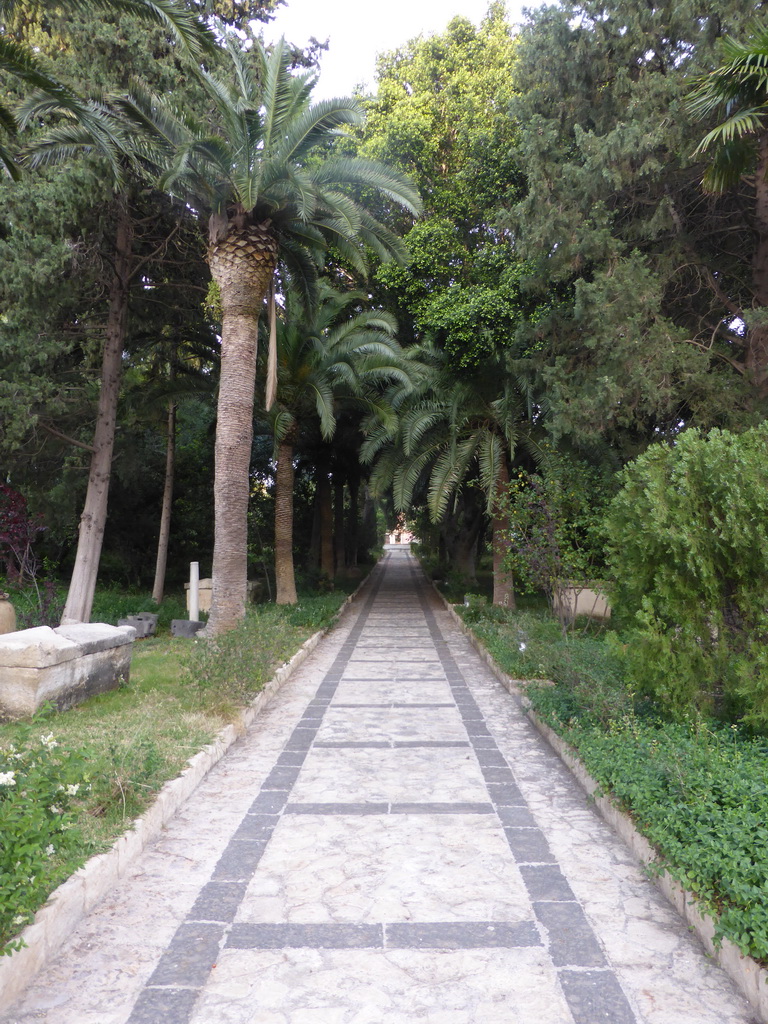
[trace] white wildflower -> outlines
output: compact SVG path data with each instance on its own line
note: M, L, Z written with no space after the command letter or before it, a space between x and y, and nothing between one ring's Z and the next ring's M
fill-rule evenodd
M63 813L62 808L54 804L49 807L49 811L53 814L59 814Z
M27 915L18 915L13 918L13 925L19 925L27 923Z
M53 733L50 733L46 736L41 736L40 740L41 744L47 748L47 749L52 750L59 746L58 742L54 738Z
M51 857L56 853L55 848L52 843L46 847L45 852L46 856Z
M66 789L67 795L71 796L75 796L78 792L80 787L79 783L75 784L67 784Z
M11 771L7 772L0 772L0 786L12 786L16 785L15 772Z
M526 643L524 642L520 642L519 645L519 651L521 652L525 651L526 647Z

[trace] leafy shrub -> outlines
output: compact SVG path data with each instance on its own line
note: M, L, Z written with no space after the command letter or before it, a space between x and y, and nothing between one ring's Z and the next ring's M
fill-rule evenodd
M20 940L11 938L28 922L49 892L78 865L66 862L70 852L77 847L78 838L74 828L73 802L88 784L84 754L62 748L52 735L45 732L45 719L38 718L17 732L18 742L0 749L0 920L0 955L8 955L22 945Z
M613 500L607 520L611 566L617 581L616 601L634 616L633 626L619 650L631 683L641 692L653 694L679 719L694 707L721 717L740 718L760 728L768 727L768 480L765 469L768 458L768 424L737 435L715 429L705 436L694 430L687 431L671 446L656 444L624 469L622 490Z
M38 562L32 550L32 546L37 536L45 529L39 517L34 517L29 513L26 500L21 494L4 482L0 482L0 563L4 568L4 573L12 580L24 581L34 579L38 572Z
M575 582L582 584L602 574L604 570L603 516L609 497L610 481L599 469L580 460L567 458L551 453L544 461L542 474L530 474L521 470L510 484L508 497L502 506L509 521L507 566L515 576L517 589L523 592L537 590L544 593L553 607L559 590ZM571 625L565 606L561 602L561 625L565 628Z

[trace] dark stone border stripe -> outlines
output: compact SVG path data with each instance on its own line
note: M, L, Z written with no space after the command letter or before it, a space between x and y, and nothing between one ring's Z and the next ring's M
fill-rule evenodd
M398 923L377 924L333 923L306 924L290 923L235 923L227 938L226 949L270 949L293 948L328 949L433 949L464 950L482 948L519 948L540 947L542 943L534 921L512 922Z
M324 923L308 924L286 923L235 923L227 936L226 949L271 949L294 948L329 949L383 948L384 940L383 926L351 923Z
M403 709L448 709L455 710L455 703L416 703L398 702L376 703L347 703L333 702L333 709L375 709L380 710Z
M385 925L385 943L388 948L447 949L462 950L481 948L516 948L541 946L542 942L534 921L526 921L515 923L491 922L421 923L398 923Z
M636 1024L636 1018L613 972L607 971L561 971L559 975L565 997L574 1019L575 1024L593 1024L597 1021L604 1021L613 1024Z
M392 802L381 802L330 802L326 803L296 802L288 803L285 809L285 814L312 815L387 815L410 814L438 815L455 814L494 814L493 804L478 802Z
M395 740L376 740L364 741L351 740L347 741L318 741L313 744L313 749L392 749L415 748L470 748L470 743L463 741Z

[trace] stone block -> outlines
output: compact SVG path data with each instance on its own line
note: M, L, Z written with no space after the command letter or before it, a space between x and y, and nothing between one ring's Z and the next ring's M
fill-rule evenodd
M5 598L0 592L0 634L4 634L16 631L16 613L14 608L10 601Z
M116 627L101 623L71 625L56 628L38 627L0 636L0 717L18 718L32 715L44 702L50 701L61 709L69 707L95 694L115 688L128 679L135 630L130 627Z
M80 655L80 649L76 643L60 635L49 626L41 626L0 635L0 668L36 668L61 664L76 658Z
M212 595L212 587L213 583L212 578L204 578L199 580L198 588L199 604L199 611L209 613L211 609ZM185 582L187 612L190 612L190 584Z
M205 623L200 621L182 620L177 620L171 621L171 636L192 638L204 627Z
M198 588L199 606L199 612L210 613L212 601L212 596L213 582L211 578L204 578L199 580ZM263 584L259 581L248 581L247 586L247 600L251 602L257 602L261 598L263 591ZM190 611L190 584L185 583L187 613Z
M610 606L605 595L599 591L586 587L563 587L556 593L553 603L553 611L558 615L570 620L577 616L585 615L591 618L601 620L610 618L611 612Z
M136 631L136 637L141 639L150 636L156 635L158 614L145 612L142 612L135 615L128 616L124 619L118 620L117 627L126 626L133 627Z

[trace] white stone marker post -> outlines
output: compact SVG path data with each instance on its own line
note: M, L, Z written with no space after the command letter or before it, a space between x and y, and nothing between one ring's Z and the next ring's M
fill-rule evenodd
M191 562L190 567L189 609L189 620L195 622L199 621L199 562Z

